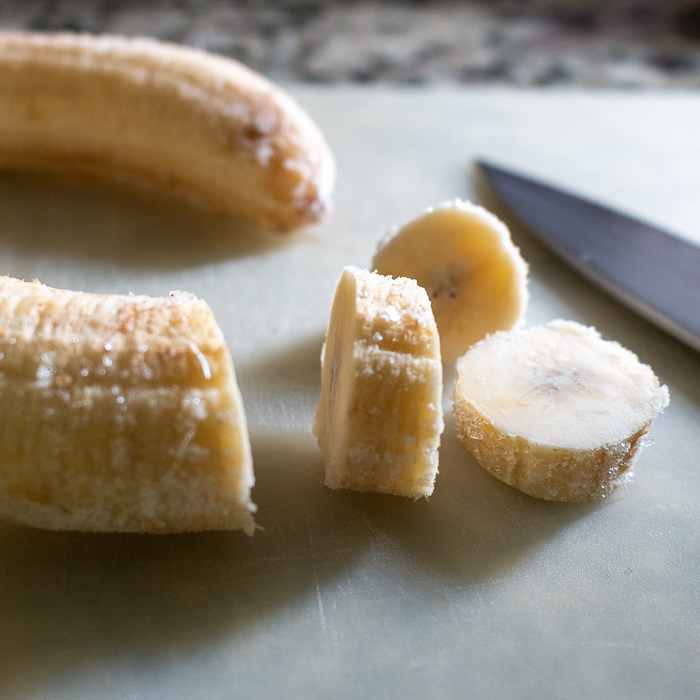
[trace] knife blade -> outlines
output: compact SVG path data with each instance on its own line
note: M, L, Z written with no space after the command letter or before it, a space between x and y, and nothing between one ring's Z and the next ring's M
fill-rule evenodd
M667 232L609 208L542 182L509 171L480 159L476 164L487 184L534 236L593 282L645 318L696 350L700 352L700 247L684 241Z

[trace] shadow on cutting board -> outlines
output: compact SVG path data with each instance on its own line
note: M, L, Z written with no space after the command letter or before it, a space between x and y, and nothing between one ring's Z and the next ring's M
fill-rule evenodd
M251 256L294 240L295 236L277 234L227 217L220 217L174 197L77 175L65 175L2 173L0 177L0 209L4 213L0 225L0 246L35 256L64 257L72 261L89 260L109 261L121 267L165 271L192 268L208 262Z
M0 687L0 697L52 696L61 685L94 669L129 663L157 669L175 658L187 659L220 643L231 643L264 630L287 609L296 609L310 598L314 610L317 591L328 586L345 571L353 556L352 547L339 547L338 517L329 511L321 483L322 465L314 441L306 436L279 436L274 439L259 439L255 445L257 485L252 496L259 507L258 522L266 529L249 538L241 532L150 536L48 532L18 526L0 525ZM312 618L305 636L323 635L324 629ZM329 527L337 533L331 544L319 535ZM352 530L347 527L346 540L352 540Z
M606 505L606 501L589 504L552 503L529 497L488 475L478 464L456 437L452 417L448 414L440 451L440 471L433 496L415 503L405 498L338 491L346 509L388 547L408 558L423 570L441 578L443 583L464 586L483 584L514 569L522 559L577 520Z
M279 351L266 353L261 357L247 363L237 363L236 370L246 409L250 420L249 401L255 394L263 394L271 404L270 411L273 416L271 421L278 425L285 417L280 414L279 397L291 393L295 399L308 398L312 400L313 406L309 415L295 415L295 424L311 425L321 388L321 356L325 333L311 335L293 344L286 343ZM300 409L296 407L296 413L300 414Z
M257 520L264 529L250 539L241 533L209 533L164 536L110 535L47 532L8 525L0 527L0 633L0 697L13 697L24 693L42 696L96 667L109 668L115 664L138 664L155 669L226 643L232 651L237 643L271 628L324 642L326 622L319 615L320 600L342 587L353 594L342 597L351 607L373 590L371 581L392 571L398 585L423 586L428 597L450 585L485 584L514 568L526 554L596 506L538 503L486 476L465 454L453 455L464 448L447 432L443 452L443 472L432 500L415 503L405 498L329 490L322 483L324 466L312 435L253 435L257 484L252 495L259 508ZM326 611L329 626L341 611Z

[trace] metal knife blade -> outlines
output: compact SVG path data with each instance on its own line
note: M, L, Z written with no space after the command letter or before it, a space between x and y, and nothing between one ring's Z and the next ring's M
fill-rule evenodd
M477 161L477 165L489 186L516 216L543 243L586 276L639 314L700 352L700 248L659 229L591 201L482 161Z

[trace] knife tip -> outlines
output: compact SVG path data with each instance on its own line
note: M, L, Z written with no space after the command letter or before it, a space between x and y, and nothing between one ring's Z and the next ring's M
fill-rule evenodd
M490 161L480 157L473 159L471 170L473 181L477 187L486 185L492 187L494 178L500 174L504 174L507 172Z
M500 202L493 187L492 180L492 176L494 172L494 166L489 162L481 158L477 158L472 161L470 169L471 180L474 193L478 201L489 209L494 211L500 209Z
M518 177L514 172L491 161L490 160L478 157L474 159L472 166L474 172L478 172L481 176L487 179L492 179L496 177Z
M490 161L481 157L478 157L473 160L473 166L477 168L486 170L491 169L499 169Z

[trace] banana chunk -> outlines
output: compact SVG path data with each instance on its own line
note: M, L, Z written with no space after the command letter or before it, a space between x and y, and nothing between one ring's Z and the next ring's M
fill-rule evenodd
M439 339L428 296L414 280L389 278L353 267L346 267L337 283L322 361L322 389L314 427L325 461L327 486L393 494L418 498L432 493L438 468L438 450L444 425L442 410L442 368Z
M405 276L416 280L428 292L439 331L444 362L453 362L472 345L490 333L512 328L524 315L528 299L527 282L527 265L514 245L506 225L485 209L469 202L455 200L430 209L401 228L382 243L373 260L373 268L381 274Z
M554 321L544 326L494 334L474 346L457 363L458 377L453 397L457 434L484 469L494 476L530 495L548 500L574 502L594 499L612 492L623 480L638 456L652 421L669 403L668 388L660 385L650 366L640 363L636 355L615 342L604 341L596 330L573 322Z
M216 211L282 230L290 230L319 221L330 208L335 169L332 155L319 129L297 103L279 88L236 61L194 49L144 38L63 34L33 34L0 31L0 168L74 170L132 181L185 196Z
M250 492L254 480L246 421L230 355L209 306L188 293L172 292L170 298L92 294L62 290L0 277L0 516L17 522L48 529L153 533L241 528L251 535L255 528Z

